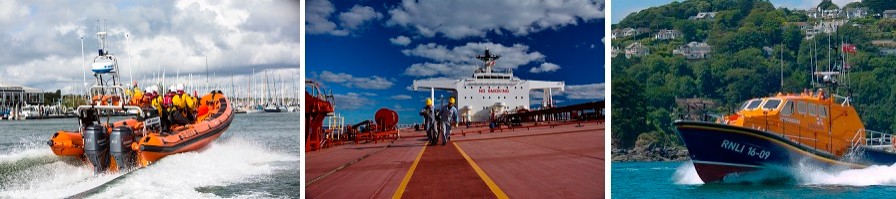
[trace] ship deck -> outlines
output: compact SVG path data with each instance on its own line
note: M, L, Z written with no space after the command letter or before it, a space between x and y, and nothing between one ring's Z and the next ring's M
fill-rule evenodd
M306 153L306 190L308 198L514 198L592 198L604 196L604 124L592 121L553 125L534 126L529 122L520 127L490 133L487 127L455 128L448 145L426 145L425 133L421 131L406 130L401 132L401 138L393 141L362 144L348 144Z

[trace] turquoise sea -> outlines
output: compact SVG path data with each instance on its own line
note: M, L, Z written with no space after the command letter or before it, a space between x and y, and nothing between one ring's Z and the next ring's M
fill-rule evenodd
M831 172L822 172L812 168L790 168L785 171L772 174L759 174L750 179L745 179L735 182L723 184L704 184L699 178L690 162L613 162L611 174L611 191L612 198L896 198L896 166L875 166L863 169L854 169Z

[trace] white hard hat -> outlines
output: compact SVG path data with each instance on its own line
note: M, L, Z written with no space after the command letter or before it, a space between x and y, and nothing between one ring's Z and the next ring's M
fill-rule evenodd
M179 83L176 88L177 91L184 91L184 84L180 83Z
M170 92L174 92L175 90L175 86L173 85L171 86L169 86L168 91Z

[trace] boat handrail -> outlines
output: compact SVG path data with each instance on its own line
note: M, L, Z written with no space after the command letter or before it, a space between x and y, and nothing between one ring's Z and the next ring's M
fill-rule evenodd
M843 96L835 94L833 96L835 100L834 99L835 104L838 99L842 101L840 104L843 106L849 106L851 103L851 98L847 96Z
M110 86L94 85L89 88L89 94L91 98L90 100L92 101L94 96L106 96L110 95L114 97L118 97L119 103L124 104L130 100L129 96L125 95L125 88L121 86L117 85Z
M864 129L859 129L855 134L851 142L852 145L851 150L857 150L861 146L878 146L891 145L893 144L892 139L895 134L883 132ZM865 136L859 136L864 132ZM864 139L865 143L863 145L862 142Z

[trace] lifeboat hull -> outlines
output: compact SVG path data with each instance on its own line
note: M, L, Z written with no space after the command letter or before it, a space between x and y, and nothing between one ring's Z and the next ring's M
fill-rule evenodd
M207 117L200 117L200 122L188 126L175 129L172 134L163 135L156 133L149 134L138 141L138 146L139 165L146 166L163 158L169 155L198 150L203 148L216 139L228 129L232 121L234 112L227 99L222 95L219 94L213 97L206 95L202 100L210 100L217 103L211 108Z
M76 131L57 131L52 137L48 144L55 155L60 156L74 156L79 157L84 155L83 142L82 136L80 132Z
M141 166L146 166L161 159L166 156L174 154L198 150L203 148L216 139L229 128L229 123L221 128L212 130L176 143L164 144L158 145L148 144L140 145L139 152L141 163L140 161ZM153 141L150 139L165 139L168 137L154 137L146 136L151 140L145 140L148 142ZM178 136L176 135L168 135L171 136Z
M705 183L724 182L728 178L734 178L765 170L774 170L782 168L793 168L800 165L810 165L825 169L846 168L864 168L868 165L843 161L839 158L783 138L779 135L759 130L721 124L691 121L677 121L673 123L679 137L681 138L688 150L689 155L699 176Z

